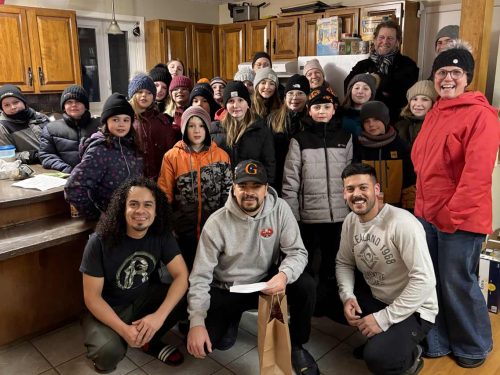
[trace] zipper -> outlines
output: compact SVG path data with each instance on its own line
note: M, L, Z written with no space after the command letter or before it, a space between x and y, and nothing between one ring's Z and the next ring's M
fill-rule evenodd
M328 123L325 123L324 128L323 135L323 139L325 158L326 165L327 185L327 199L329 207L329 210L331 222L335 222L334 221L333 211L330 198L330 179L329 166L328 153L326 139L326 127Z

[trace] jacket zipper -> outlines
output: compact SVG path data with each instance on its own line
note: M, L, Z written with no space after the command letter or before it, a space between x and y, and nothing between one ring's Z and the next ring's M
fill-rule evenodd
M328 123L325 123L324 128L323 137L324 149L326 166L327 184L327 198L328 202L331 221L331 222L335 222L334 221L333 211L330 198L330 179L329 166L328 153L326 141L326 127Z

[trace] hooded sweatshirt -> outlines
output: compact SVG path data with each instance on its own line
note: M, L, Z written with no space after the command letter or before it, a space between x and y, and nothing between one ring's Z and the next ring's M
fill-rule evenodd
M205 225L201 235L193 268L189 279L190 287L188 294L188 310L191 327L203 325L210 305L210 296L209 292L211 286L227 289L232 285L253 283L263 280L268 274L269 270L273 264L278 264L281 252L285 255L278 267L279 271L285 273L289 284L295 282L302 273L307 263L307 254L301 238L298 225L288 205L277 194L270 186L261 211L254 217L250 216L241 210L231 192L230 196L224 207L220 209L210 216Z
M458 230L487 234L492 232L492 174L500 141L500 126L498 118L498 110L491 106L481 92L466 92L453 99L439 99L426 116L420 132L413 146L411 156L417 177L417 190L415 208L415 215L435 225L441 232L453 233Z

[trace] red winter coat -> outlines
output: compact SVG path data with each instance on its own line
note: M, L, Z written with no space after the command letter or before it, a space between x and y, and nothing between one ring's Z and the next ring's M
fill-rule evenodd
M417 189L415 209L415 215L433 224L442 232L452 233L458 230L487 234L492 232L492 174L500 141L500 124L498 120L498 110L491 106L481 92L467 92L454 99L439 99L426 116L422 128L415 141L411 155L417 177Z

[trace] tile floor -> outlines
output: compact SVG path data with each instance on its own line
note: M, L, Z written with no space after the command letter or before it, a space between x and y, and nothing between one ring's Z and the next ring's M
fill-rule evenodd
M258 375L257 320L256 312L244 313L239 329L238 339L234 347L227 351L214 351L208 358L201 360L191 357L182 343L182 335L176 330L169 332L164 341L179 345L185 356L185 361L179 368L172 368L136 349L130 349L113 374L127 375L151 374L149 375L174 373L181 375L228 375L232 374L243 375ZM71 324L36 338L0 348L0 375L39 375L77 375L94 374L92 363L86 358L81 329L77 321ZM363 375L369 373L363 361L357 360L352 356L352 349L363 342L363 336L350 327L337 324L326 318L314 318L310 340L306 347L317 361L322 374L349 374Z

